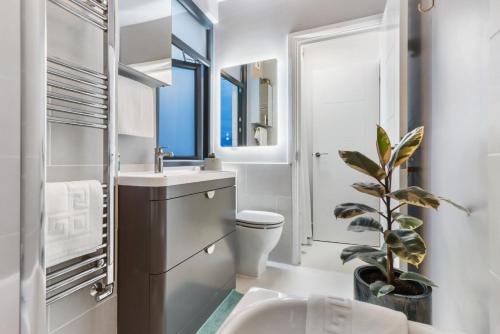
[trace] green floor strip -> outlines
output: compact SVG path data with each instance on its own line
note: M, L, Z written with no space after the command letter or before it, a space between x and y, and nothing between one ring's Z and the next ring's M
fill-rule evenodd
M220 327L243 296L244 295L234 290L232 290L228 295L222 302L197 332L197 334L215 334Z

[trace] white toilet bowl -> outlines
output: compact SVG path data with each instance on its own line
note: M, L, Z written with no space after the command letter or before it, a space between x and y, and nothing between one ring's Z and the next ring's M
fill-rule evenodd
M237 269L238 273L244 275L258 277L265 271L269 253L275 248L281 236L284 222L284 217L276 213L259 211L245 210L238 213L236 218L236 229L238 246Z

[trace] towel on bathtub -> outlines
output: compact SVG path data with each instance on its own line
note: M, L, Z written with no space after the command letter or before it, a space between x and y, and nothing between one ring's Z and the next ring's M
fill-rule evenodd
M45 262L47 267L55 265L63 262L95 251L102 242L103 189L100 181L87 181L47 183L46 188Z
M346 299L323 296L313 296L308 299L306 323L306 334L363 334L367 333L374 334L408 334L408 322L406 316L402 313L374 305Z

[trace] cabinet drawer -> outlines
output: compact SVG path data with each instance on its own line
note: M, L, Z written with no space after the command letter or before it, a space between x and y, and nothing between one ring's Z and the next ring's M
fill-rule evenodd
M192 334L202 325L229 291L235 284L235 260L234 256L235 238L234 232L216 243L212 253L210 254L203 250L188 260L166 273L158 275L150 275L150 334L176 334L181 333Z
M164 273L216 241L235 230L235 187L229 187L161 201L151 201L150 249L150 272L154 274Z

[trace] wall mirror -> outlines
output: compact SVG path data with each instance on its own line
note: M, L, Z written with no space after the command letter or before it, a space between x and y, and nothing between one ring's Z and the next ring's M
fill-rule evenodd
M221 69L220 87L220 147L253 146L268 146L277 145L277 60L273 59Z
M154 87L172 84L171 36L172 32L172 15L171 0L120 0L119 5L120 47L120 74Z

